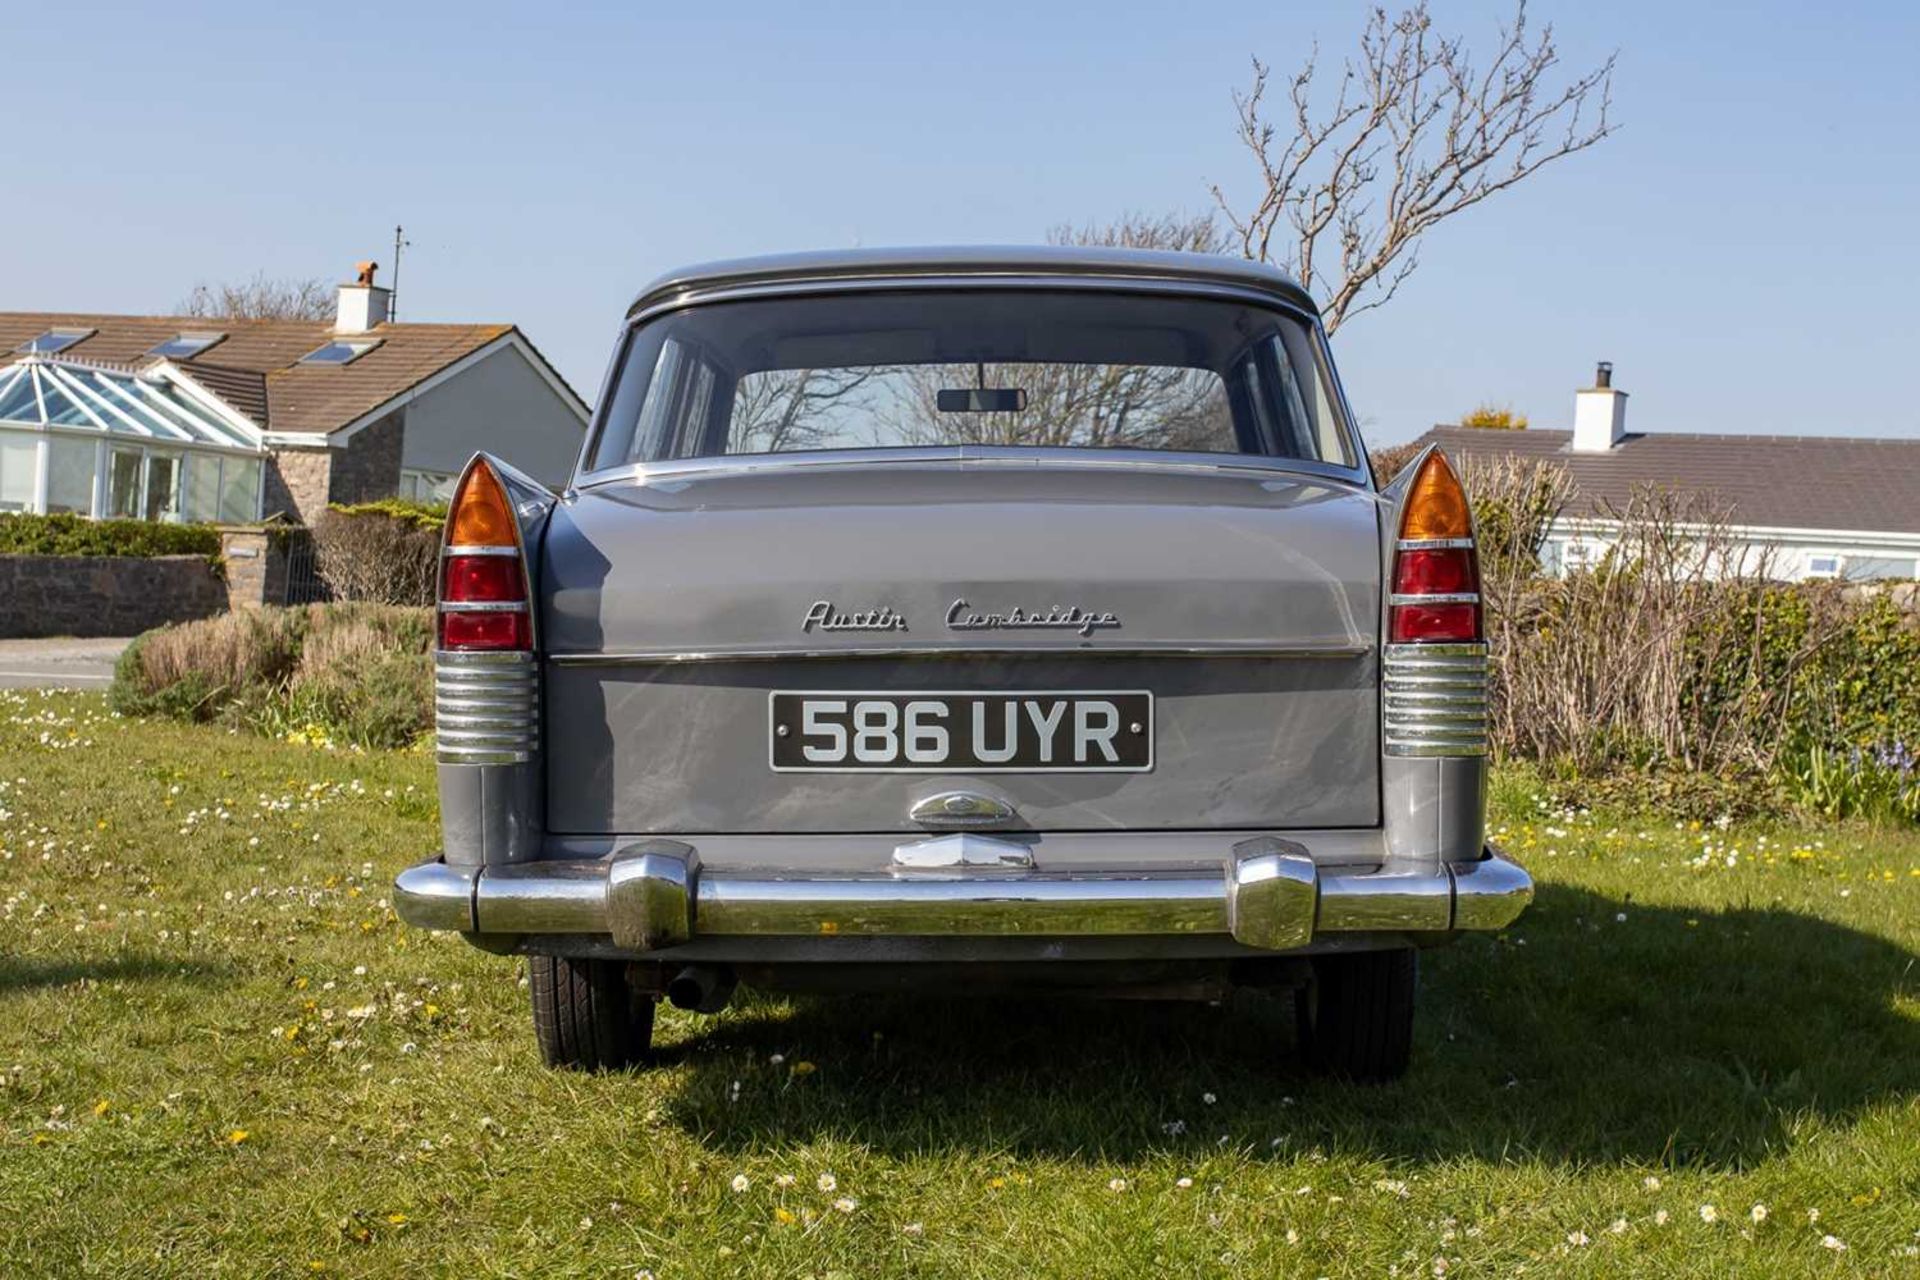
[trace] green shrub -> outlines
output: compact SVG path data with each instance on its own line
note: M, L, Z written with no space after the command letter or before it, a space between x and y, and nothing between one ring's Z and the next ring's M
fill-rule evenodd
M362 747L403 747L432 728L431 610L349 603L247 610L149 632L137 639L120 658L108 699L123 714L225 722L276 737L295 735Z
M95 520L71 514L0 513L0 554L142 557L173 555L217 556L221 550L219 533L213 526L119 519Z
M379 515L405 522L417 528L439 534L443 528L449 508L445 503L429 503L416 500L394 497L354 504L330 504L328 510L350 516Z

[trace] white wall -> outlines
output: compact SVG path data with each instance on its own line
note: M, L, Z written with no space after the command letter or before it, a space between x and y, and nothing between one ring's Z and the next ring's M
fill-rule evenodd
M546 484L558 486L568 478L581 446L585 425L569 404L545 380L520 351L508 345L426 392L407 406L401 466L405 469L447 473L458 472L476 451L489 451Z
M1734 560L1740 573L1764 573L1771 578L1796 581L1812 578L1857 579L1872 576L1866 572L1868 563L1920 566L1920 535L1862 534L1852 536L1828 530L1743 529L1738 527L1728 530L1739 550ZM1543 546L1542 559L1548 572L1559 573L1578 561L1569 548L1584 548L1586 565L1598 565L1617 540L1617 533L1598 520L1570 522L1557 521ZM1815 567L1814 561L1832 559L1836 568Z

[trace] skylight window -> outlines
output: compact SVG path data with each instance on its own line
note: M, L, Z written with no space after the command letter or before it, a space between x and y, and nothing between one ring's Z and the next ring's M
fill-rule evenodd
M84 329L53 328L43 333L16 348L21 353L51 354L59 352L91 336L96 330Z
M198 355L224 339L225 333L198 332L194 333L182 333L164 341L149 350L146 354L153 357L175 359L185 359Z
M300 358L299 364L344 365L350 363L380 344L376 341L351 341L340 340L330 342Z

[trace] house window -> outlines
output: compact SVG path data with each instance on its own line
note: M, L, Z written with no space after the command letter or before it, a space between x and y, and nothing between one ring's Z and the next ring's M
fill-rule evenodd
M349 341L342 340L330 342L299 358L298 364L343 365L350 363L379 345L379 340L361 341Z
M22 432L0 432L0 511L26 511L32 509L38 461L38 441L35 435Z
M96 441L54 435L49 437L49 465L47 509L50 513L68 513L83 516L91 515L96 461Z
M398 496L404 499L426 503L441 503L450 502L457 478L456 474L415 469L403 469L400 475Z
M155 358L184 359L198 355L224 339L225 333L183 333L164 341L148 350L147 355Z
M143 463L141 450L115 448L110 452L107 513L111 518L134 519L140 515Z
M1852 581L1883 580L1903 580L1916 578L1917 561L1914 557L1847 556L1845 564L1845 577Z
M53 328L20 345L15 350L24 353L51 354L62 351L91 336L96 330L86 329Z
M1810 556L1807 563L1807 572L1809 577L1832 577L1837 574L1839 566L1838 557L1830 555L1820 556Z

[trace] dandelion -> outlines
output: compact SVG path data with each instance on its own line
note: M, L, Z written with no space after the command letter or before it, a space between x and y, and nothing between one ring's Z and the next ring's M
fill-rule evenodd
M842 1197L833 1201L833 1207L843 1214L851 1215L856 1210L858 1203L856 1199L851 1197Z
M96 1117L105 1115L111 1108L111 1102L103 1097L94 1106L92 1110Z
M1847 1245L1833 1234L1825 1234L1820 1241L1821 1247L1836 1252L1842 1252L1847 1250Z
M785 1055L776 1052L771 1054L769 1058L770 1064L777 1067L784 1064L786 1060Z
M1754 1203L1749 1212L1750 1220L1757 1225L1763 1223L1769 1215L1769 1211L1764 1204Z
M797 1221L796 1216L790 1211L782 1207L777 1207L774 1214L776 1222L782 1225L790 1225Z
M1217 1102L1217 1098L1215 1094L1210 1092L1203 1092L1202 1097L1203 1104L1210 1106Z
M408 1220L407 1215L402 1212L394 1212L387 1215L387 1220L391 1225L398 1226L404 1225Z
M833 1193L837 1188L837 1180L832 1173L823 1173L818 1176L816 1183L818 1190L823 1193Z
M803 1060L792 1064L791 1074L795 1076L805 1076L813 1073L818 1069L813 1062Z
M1700 1219L1705 1223L1712 1224L1718 1220L1718 1212L1716 1207L1710 1203L1701 1205L1698 1211Z
M247 1130L235 1127L228 1135L228 1142L232 1145L238 1145L247 1142L250 1136Z
M1111 1179L1108 1184L1109 1191L1116 1193L1126 1192L1128 1185L1126 1179L1116 1177Z
M730 1185L734 1193L743 1193L749 1190L751 1183L749 1177L743 1172L732 1177Z

